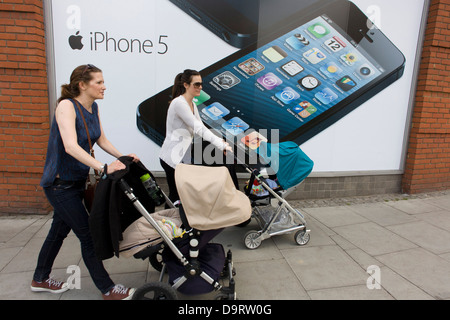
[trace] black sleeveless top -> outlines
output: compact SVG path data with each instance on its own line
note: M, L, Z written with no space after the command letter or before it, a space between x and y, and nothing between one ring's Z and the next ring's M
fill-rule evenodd
M57 122L54 116L50 132L46 160L43 175L40 184L43 187L50 187L57 176L63 180L74 181L86 180L89 173L89 167L80 162L70 155L66 153ZM100 136L101 131L98 114L98 106L95 101L92 106L92 113L89 112L80 104L89 132L92 144L94 145ZM68 99L73 103L76 114L76 130L78 143L86 152L90 152L88 139L84 123L78 108L73 99Z

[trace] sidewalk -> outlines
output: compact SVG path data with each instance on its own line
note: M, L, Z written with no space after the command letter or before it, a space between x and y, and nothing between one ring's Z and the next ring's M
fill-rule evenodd
M278 236L265 240L257 250L246 250L242 238L248 230L260 230L254 221L244 228L229 227L214 240L223 244L225 250L232 249L236 275L236 292L239 300L282 300L365 299L383 300L450 299L450 192L440 192L415 198L398 195L385 199L381 196L374 200L347 199L343 201L289 201L293 206L301 210L305 215L308 227L311 231L311 240L305 247L297 246L294 241L293 234ZM61 294L31 293L30 284L38 254L51 223L51 216L0 217L0 300L32 299L51 300L101 300L101 295L94 285L82 260L78 241L72 232L67 238L54 265L53 278L66 281L70 274L66 272L68 266L79 265L81 273L81 290L74 289ZM114 281L129 286L138 287L149 281L157 281L159 274L145 261L129 258L111 258L104 263ZM381 286L369 279L370 273L379 281ZM376 271L367 272L369 266Z

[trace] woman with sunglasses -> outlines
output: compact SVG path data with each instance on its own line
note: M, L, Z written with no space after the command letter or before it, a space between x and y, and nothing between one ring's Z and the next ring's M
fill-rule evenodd
M108 165L104 164L90 155L90 149L86 126L93 146L95 143L106 152L116 158L123 156L105 136L99 117L98 106L95 100L104 98L105 86L102 71L93 65L83 65L76 68L72 73L69 84L63 85L50 132L46 161L42 178L40 183L50 203L54 209L52 225L41 249L31 285L32 292L42 292L61 293L69 289L69 284L54 280L49 277L53 264L66 236L72 230L80 241L83 260L95 285L101 292L106 300L130 299L134 291L121 285L115 285L105 269L101 260L96 256L89 228L88 213L83 203L84 186L91 167L105 174L110 174L118 170L125 169L125 165L117 159ZM131 154L135 161L140 161L135 155Z
M228 143L211 132L203 123L200 117L198 109L193 100L200 95L202 87L202 79L200 73L196 71L188 69L176 76L172 90L172 100L168 110L166 124L166 136L161 149L160 156L160 162L165 172L169 188L169 199L173 202L179 199L174 176L176 164L182 163L191 163L191 146L194 134L209 142L220 150L225 152L232 150Z

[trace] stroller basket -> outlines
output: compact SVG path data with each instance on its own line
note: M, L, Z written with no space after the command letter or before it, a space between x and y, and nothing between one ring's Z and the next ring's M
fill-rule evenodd
M266 206L258 206L254 207L255 213L255 218L259 220L259 224L263 226L269 224L274 216L275 218L272 224L272 231L276 232L285 230L294 227L297 225L287 209L283 208L280 209L280 213L278 215L277 212L278 208L274 208L273 206L270 205Z

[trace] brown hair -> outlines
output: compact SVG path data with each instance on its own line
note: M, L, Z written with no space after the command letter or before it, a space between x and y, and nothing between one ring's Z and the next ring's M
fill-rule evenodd
M80 95L80 91L79 84L80 82L89 83L93 78L91 74L98 72L102 72L100 69L90 64L82 65L74 69L71 75L69 84L65 84L61 86L61 96L58 100L58 103L65 99L73 99Z
M187 91L186 90L184 86L184 83L190 84L192 81L192 77L196 76L201 74L197 71L189 69L185 69L183 73L179 73L175 78L174 85L172 89L172 99L174 99L183 94Z

